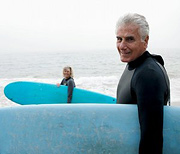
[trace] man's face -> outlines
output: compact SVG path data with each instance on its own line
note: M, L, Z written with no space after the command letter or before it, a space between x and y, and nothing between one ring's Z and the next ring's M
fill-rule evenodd
M141 39L141 37L138 30L139 30L139 27L137 25L131 24L127 24L129 25L124 25L119 27L117 31L117 48L119 52L120 56L122 62L128 62L126 63L133 61L143 54L147 47L148 43L148 41L149 37L147 36L143 42Z

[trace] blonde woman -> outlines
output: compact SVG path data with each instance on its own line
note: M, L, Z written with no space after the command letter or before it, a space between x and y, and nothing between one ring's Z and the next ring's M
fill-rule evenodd
M67 103L71 103L73 91L74 86L75 88L75 83L73 77L73 71L71 67L67 66L68 67L64 67L63 70L63 75L64 77L62 81L60 82L62 83L58 83L57 86L60 87L58 86L62 85L68 86L68 96Z

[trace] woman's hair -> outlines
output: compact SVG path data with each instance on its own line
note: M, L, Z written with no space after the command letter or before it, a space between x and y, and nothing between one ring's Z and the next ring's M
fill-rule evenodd
M134 24L138 26L139 26L139 33L141 37L142 40L144 41L147 36L149 36L149 26L148 22L147 22L145 17L136 13L131 13L127 14L123 15L125 16L120 17L116 24L116 33L117 35L118 28L121 26L129 24Z
M66 70L69 69L70 71L70 77L73 78L74 76L73 70L72 67L68 66L67 66L63 68L63 73L65 69Z

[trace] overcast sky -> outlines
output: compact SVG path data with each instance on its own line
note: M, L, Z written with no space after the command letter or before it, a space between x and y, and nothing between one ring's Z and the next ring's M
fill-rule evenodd
M57 52L66 51L75 51L82 50L86 51L93 50L98 50L113 49L116 47L115 26L117 19L122 15L129 12L135 12L144 15L149 23L150 27L150 37L149 48L180 48L180 1L178 0L126 0L128 1L122 0L0 0L0 52L36 52L53 51Z

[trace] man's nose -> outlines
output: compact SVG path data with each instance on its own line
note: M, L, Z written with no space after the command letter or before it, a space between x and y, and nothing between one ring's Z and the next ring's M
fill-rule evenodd
M118 46L120 50L122 50L127 49L127 45L125 41L123 39L119 44Z

